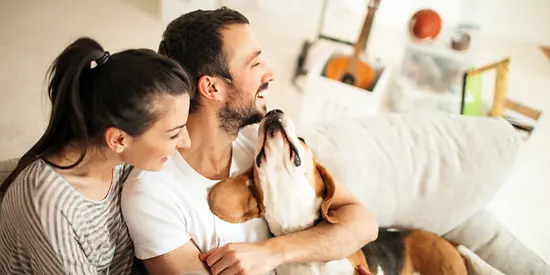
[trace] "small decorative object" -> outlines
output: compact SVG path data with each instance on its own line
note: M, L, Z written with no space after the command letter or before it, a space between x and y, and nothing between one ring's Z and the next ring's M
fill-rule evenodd
M442 20L439 14L435 10L431 9L421 9L414 14L411 18L409 22L409 29L412 36L418 39L425 40L432 40L436 38L440 34L442 26Z
M404 113L419 112L439 112L452 113L456 114L460 113L463 75L471 65L462 56L457 54L453 51L446 47L435 47L431 45L420 43L410 43L405 49L401 65L394 78L391 96L391 101L392 109L396 112Z
M463 51L469 49L471 37L470 36L467 32L461 31L456 31L451 39L451 48L458 51Z

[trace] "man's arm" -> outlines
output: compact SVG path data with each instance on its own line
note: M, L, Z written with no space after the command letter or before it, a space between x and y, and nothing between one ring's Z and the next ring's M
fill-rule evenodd
M168 253L149 259L143 260L143 262L148 271L151 275L160 274L173 275L194 274L210 274L203 262L200 261L199 256L199 251L191 240L184 245Z
M378 234L378 225L372 214L352 195L344 188L336 183L336 189L329 212L339 221L333 224L329 223L324 220L315 226L306 230L266 240L263 245L267 246L282 263L327 261L341 259L351 255L368 243L376 239Z
M356 200L353 196L340 186L336 185L332 203L328 212L339 221L333 224L323 221L309 229L291 234L272 238L263 242L253 243L231 243L212 250L199 256L210 268L210 272L214 275L222 274L264 274L285 263L327 261L347 258L367 243L377 239L378 226L372 214ZM359 274L369 274L363 270L358 270Z

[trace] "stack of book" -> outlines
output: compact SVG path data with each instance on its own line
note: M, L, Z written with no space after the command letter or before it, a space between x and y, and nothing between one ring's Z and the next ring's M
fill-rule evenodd
M519 131L524 139L528 139L534 130L537 122L542 114L542 112L533 108L520 103L511 99L507 99L505 106L504 118L513 125L515 129Z

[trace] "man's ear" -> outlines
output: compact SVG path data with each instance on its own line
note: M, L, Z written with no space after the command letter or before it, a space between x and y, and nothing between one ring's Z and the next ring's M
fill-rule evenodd
M210 100L218 101L222 100L222 96L219 89L221 87L221 83L220 79L217 78L212 76L206 75L204 75L199 78L197 85L199 94L203 97Z
M325 220L331 223L336 223L337 219L333 215L329 214L329 208L332 202L333 197L335 192L335 182L333 178L330 174L325 167L315 160L314 159L316 170L324 184L323 202L321 204L321 214Z
M232 223L242 223L254 218L258 218L263 216L265 212L263 201L263 192L259 182L255 179L254 170L254 165L243 174L226 179L218 183L209 191L208 200L210 209L216 216L225 221Z

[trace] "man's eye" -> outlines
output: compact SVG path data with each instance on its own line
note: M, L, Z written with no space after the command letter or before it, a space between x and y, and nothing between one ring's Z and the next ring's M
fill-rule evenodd
M254 63L252 66L252 67L256 67L256 66L260 65L260 62L256 62L258 63Z

